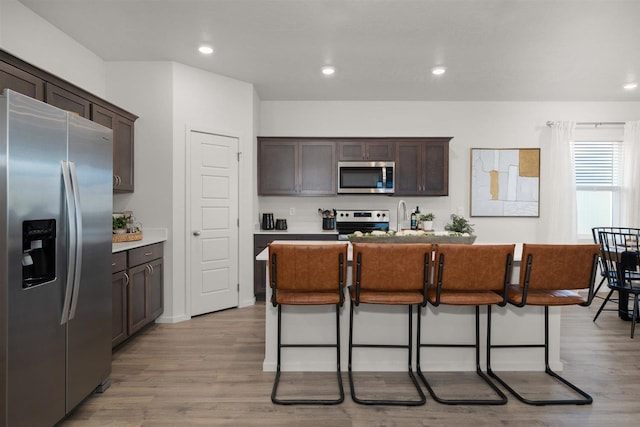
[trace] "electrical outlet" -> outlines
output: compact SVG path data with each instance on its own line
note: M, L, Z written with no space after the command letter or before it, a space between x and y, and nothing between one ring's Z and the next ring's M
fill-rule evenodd
M295 216L296 212L294 207L291 207L289 211L289 215L291 216Z

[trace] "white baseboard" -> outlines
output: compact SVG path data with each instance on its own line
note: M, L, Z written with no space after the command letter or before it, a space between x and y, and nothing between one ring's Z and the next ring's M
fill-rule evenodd
M190 320L191 317L186 315L187 314L180 314L182 315L174 316L161 316L154 321L157 323L177 323L185 321Z

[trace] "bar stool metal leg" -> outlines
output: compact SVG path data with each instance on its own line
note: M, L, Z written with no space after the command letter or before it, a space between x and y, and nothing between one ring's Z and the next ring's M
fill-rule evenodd
M340 333L339 306L336 304L336 344L282 344L281 339L281 315L282 305L278 305L277 332L277 368L271 395L272 402L276 404L289 405L298 404L321 405L330 405L339 404L344 401L344 392L341 372L340 357ZM338 399L277 399L277 391L281 374L281 348L336 348L337 376L339 395Z
M420 316L418 316L418 336L417 371L419 376L433 399L442 404L455 405L502 405L507 403L507 397L489 378L481 369L480 362L480 335L479 306L475 306L475 344L422 344L420 336L421 323ZM427 347L431 348L436 347L471 348L475 348L476 373L495 393L499 397L496 399L446 399L437 395L435 391L426 378L421 369L420 347Z
M353 344L353 337L354 313L354 306L353 302L350 306L349 348L348 361L348 369L351 394L353 401L360 404L369 405L415 406L420 406L426 404L426 397L424 393L421 389L412 369L413 338L412 317L413 305L409 304L408 309L409 328L408 329L408 345L363 344ZM400 348L407 349L408 355L408 374L418 394L418 400L403 400L381 399L362 399L357 396L354 381L352 369L352 362L353 348Z
M488 315L487 344L487 371L490 376L496 380L520 401L526 404L539 406L552 405L580 405L591 404L593 400L591 396L570 382L553 371L549 365L549 306L544 306L545 325L544 326L544 344L501 345L491 345L491 311L489 308ZM532 348L535 347L544 347L545 369L545 373L552 377L572 390L582 397L581 399L567 399L563 400L557 399L530 399L526 398L509 385L492 370L490 356L491 349L496 348Z

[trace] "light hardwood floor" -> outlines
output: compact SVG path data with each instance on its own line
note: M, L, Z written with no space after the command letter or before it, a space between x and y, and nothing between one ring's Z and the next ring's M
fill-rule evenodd
M561 357L565 367L563 374L594 397L593 405L535 407L522 404L512 397L506 406L450 406L438 404L429 398L425 407L362 406L351 402L347 376L343 374L346 396L344 404L333 406L274 406L269 399L274 373L262 371L264 348L264 303L251 307L204 315L183 323L154 325L132 339L114 353L110 388L103 394L91 396L60 424L65 427L76 426L186 426L190 425L348 426L592 426L636 425L640 417L640 331L634 340L629 338L630 324L618 319L614 312L603 312L595 325L591 320L600 302L597 298L590 308L575 307L563 308ZM334 376L291 374L306 385L333 390ZM395 387L396 374L389 376L364 377L357 385L364 390L383 382L385 387ZM531 386L543 384L531 379ZM464 375L460 381L466 381L470 376ZM287 392L286 382L281 391Z

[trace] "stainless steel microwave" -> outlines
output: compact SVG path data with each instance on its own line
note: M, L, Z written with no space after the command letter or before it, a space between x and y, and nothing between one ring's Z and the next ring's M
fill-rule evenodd
M361 193L366 194L394 194L394 184L395 162L386 162L342 161L338 163L338 193L345 194Z

